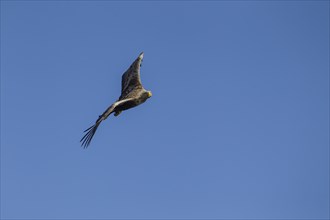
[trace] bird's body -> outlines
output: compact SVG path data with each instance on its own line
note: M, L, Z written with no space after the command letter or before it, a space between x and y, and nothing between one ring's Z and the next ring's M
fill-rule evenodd
M137 58L123 75L122 78L122 87L121 94L118 100L109 107L104 112L97 120L94 125L85 130L86 133L80 141L84 148L88 147L100 123L113 113L116 117L123 111L137 106L143 103L152 96L151 92L144 89L141 83L140 76L140 69L141 63L143 59L143 53L141 53L138 58Z

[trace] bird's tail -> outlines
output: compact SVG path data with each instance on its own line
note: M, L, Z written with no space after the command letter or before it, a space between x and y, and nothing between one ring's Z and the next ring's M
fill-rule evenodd
M102 121L103 119L103 117L99 117L99 118L95 123L95 124L84 131L84 132L88 132L82 137L83 138L79 141L82 142L81 145L82 147L87 148L89 145L98 127Z

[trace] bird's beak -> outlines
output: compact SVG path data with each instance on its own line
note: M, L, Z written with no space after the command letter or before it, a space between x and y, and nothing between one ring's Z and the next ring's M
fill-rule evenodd
M152 95L151 91L148 91L148 97L149 99Z

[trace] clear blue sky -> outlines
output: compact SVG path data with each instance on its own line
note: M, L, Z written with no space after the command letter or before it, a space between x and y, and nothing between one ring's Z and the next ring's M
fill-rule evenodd
M294 218L303 219L329 218L329 1L183 1L179 2L123 1L1 1L1 218L204 218ZM84 151L79 142L85 129L94 123L98 116L120 95L121 75L143 50L145 54L141 74L144 87L153 92L153 97L141 106L122 113L119 117L109 117L99 128L89 148Z

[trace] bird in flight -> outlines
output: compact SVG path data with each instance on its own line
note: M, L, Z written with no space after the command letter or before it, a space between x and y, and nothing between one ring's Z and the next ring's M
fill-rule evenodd
M122 81L121 94L118 100L106 109L103 114L99 116L94 125L93 125L84 131L86 133L80 141L82 147L87 148L89 145L98 127L102 121L106 119L110 114L114 113L114 116L118 116L122 111L135 107L143 103L152 96L151 91L148 91L143 88L140 77L140 69L143 58L143 51L122 76Z

